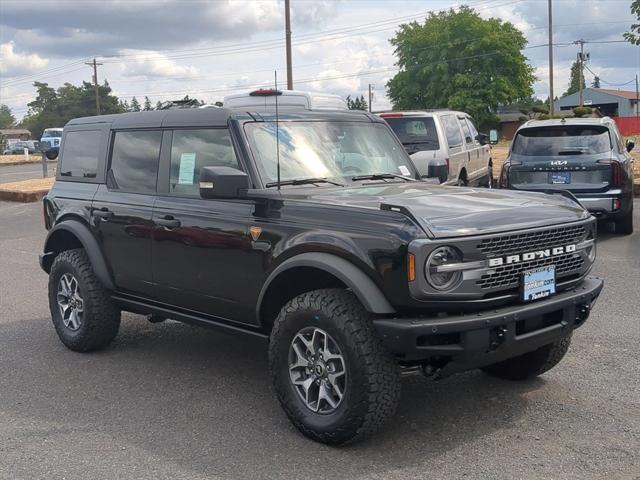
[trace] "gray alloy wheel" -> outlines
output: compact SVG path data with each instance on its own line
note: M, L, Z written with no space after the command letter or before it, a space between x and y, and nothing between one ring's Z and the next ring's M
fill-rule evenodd
M298 332L292 339L289 350L289 376L294 388L308 409L318 414L329 414L334 412L341 403L344 397L347 383L346 378L347 374L346 369L345 359L335 340L327 333L319 328L307 327Z
M84 313L84 301L80 293L78 281L71 273L65 273L59 279L57 293L56 299L64 326L73 331L77 331L81 327Z

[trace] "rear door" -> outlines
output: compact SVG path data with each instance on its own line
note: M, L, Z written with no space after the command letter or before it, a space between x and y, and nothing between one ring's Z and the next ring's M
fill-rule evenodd
M465 135L466 146L469 152L470 168L473 172L473 183L477 183L486 177L490 156L490 145L481 145L478 139L478 131L471 117L465 115L464 117L460 119Z
M161 130L150 130L126 130L114 132L112 136L106 183L101 185L96 193L92 206L92 227L101 246L113 275L116 288L120 291L143 297L152 297L154 292L152 279L151 258L152 211L156 196L156 186L162 134Z
M252 245L248 232L249 217L256 202L246 199L202 199L199 194L199 172L203 166L223 166L241 169L227 127L221 128L185 128L165 132L159 188L160 192L153 212L153 276L159 301L178 307L228 320L243 321L255 317L254 306L242 301L244 294L243 286L247 284L248 266Z
M464 144L464 139L461 127L455 113L447 114L439 115L439 117L444 134L448 149L449 169L448 183L466 184L469 179L469 155Z

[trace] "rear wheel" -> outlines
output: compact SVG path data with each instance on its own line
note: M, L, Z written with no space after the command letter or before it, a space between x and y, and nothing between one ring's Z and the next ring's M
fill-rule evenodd
M464 187L468 185L467 176L466 178L466 173L463 169L459 175L457 182L456 181L456 186L459 186Z
M84 352L101 349L110 344L118 332L120 324L120 310L109 300L109 295L94 274L89 258L83 249L75 249L62 252L54 260L49 277L49 302L52 319L57 333L63 344L73 351Z
M483 184L484 187L491 189L495 188L494 181L493 171L493 167L491 163L490 162L487 168L487 174L485 182Z
M350 292L336 289L326 289L304 293L293 299L283 308L275 322L270 341L269 360L271 374L279 401L291 422L305 435L316 441L334 445L347 443L376 430L395 412L400 392L399 368L394 358L384 348L370 323L370 315Z
M531 352L491 365L481 368L484 372L492 376L504 379L513 380L524 380L536 377L548 371L560 362L567 352L571 341L571 334L561 339Z
M633 233L633 207L629 211L622 219L615 222L616 227L616 233L625 235L629 235Z

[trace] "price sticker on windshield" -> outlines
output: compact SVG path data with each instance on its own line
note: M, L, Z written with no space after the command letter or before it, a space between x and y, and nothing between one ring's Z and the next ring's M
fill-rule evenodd
M410 172L408 168L404 165L401 165L398 167L402 175L406 176L410 176Z

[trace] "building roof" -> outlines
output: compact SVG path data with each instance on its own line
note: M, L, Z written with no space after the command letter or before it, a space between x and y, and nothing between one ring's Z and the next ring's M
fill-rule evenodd
M634 100L638 97L635 91L628 91L608 89L598 88L600 89L593 89L595 90L612 95L619 96L627 99Z
M21 135L25 134L30 135L31 133L29 130L25 129L16 128L14 129L0 129L0 135Z

